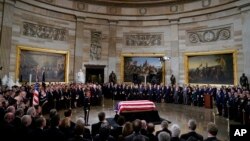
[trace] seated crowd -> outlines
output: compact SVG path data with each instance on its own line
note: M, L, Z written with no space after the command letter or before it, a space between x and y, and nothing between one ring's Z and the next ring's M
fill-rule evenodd
M191 119L189 120L187 125L190 131L187 133L181 134L181 129L177 124L173 124L169 129L168 126L168 121L162 121L161 126L162 129L158 131L155 131L155 125L152 123L148 123L144 120L137 119L132 122L126 121L122 115L118 117L116 126L111 126L106 120L105 113L103 112L98 113L99 122L92 124L90 129L87 127L85 127L85 122L83 118L79 117L75 122L71 120L72 113L71 109L65 110L64 115L60 117L56 109L51 109L49 113L48 118L45 118L37 108L33 107L29 107L26 113L22 108L16 109L13 105L4 110L4 117L0 124L1 139L6 139L10 141L25 140L29 141L30 140L43 141L47 140L70 141L204 141L215 141L219 140L216 137L218 130L217 126L213 122L208 123L207 128L207 137L204 137L195 131L197 124L195 120Z

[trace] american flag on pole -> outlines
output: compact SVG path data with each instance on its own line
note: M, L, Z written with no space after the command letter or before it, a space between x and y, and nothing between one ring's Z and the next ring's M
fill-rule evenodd
M33 106L40 104L39 103L39 91L38 93L39 89L39 83L35 83L33 94Z

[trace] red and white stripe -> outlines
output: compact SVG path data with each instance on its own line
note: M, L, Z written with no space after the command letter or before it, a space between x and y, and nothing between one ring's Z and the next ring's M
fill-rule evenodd
M118 114L122 112L132 112L143 111L147 111L156 110L156 107L154 103L148 100L137 100L135 101L123 101L119 102L118 107Z
M39 103L39 94L37 90L34 90L33 95L33 106L40 104Z

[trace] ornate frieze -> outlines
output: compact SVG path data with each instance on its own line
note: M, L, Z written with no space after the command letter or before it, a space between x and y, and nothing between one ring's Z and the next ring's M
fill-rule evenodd
M82 11L86 10L86 6L87 7L85 3L81 2L77 2L77 9Z
M203 8L208 7L211 5L211 0L202 0L202 6Z
M161 46L162 44L163 34L161 33L125 33L124 35L125 45L128 46Z
M194 44L198 43L202 43L211 42L222 40L227 40L231 38L231 26L227 26L225 27L215 28L211 29L207 29L192 31L188 31L187 33L187 37L189 42Z
M101 53L102 49L101 45L102 33L99 31L91 31L91 39L90 52L90 56L91 60L100 60L101 58Z
M147 13L147 9L145 8L140 8L139 11L140 16L141 15L145 15Z
M66 29L54 28L56 27L41 25L32 23L24 22L23 25L23 35L37 38L48 39L54 40L65 41L66 39Z

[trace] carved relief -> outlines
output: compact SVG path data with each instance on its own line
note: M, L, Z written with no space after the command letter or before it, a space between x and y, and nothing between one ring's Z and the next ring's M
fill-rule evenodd
M108 13L113 14L117 14L118 12L118 8L114 7L108 7L107 9Z
M188 39L190 43L199 43L212 42L220 40L227 40L231 38L231 26L226 26L228 27L222 27L218 28L208 29L193 31L188 31L187 33Z
M140 7L139 12L141 15L145 15L147 13L147 9L145 8L141 8Z
M54 0L44 0L49 3L53 3Z
M23 35L37 38L48 39L63 41L67 40L66 39L66 31L65 29L61 29L47 26L41 25L25 22L23 24Z
M91 31L91 39L90 52L90 56L91 60L100 60L101 58L101 50L102 52L101 43L102 33L98 31Z
M173 12L178 12L178 5L174 5L170 6L170 11Z
M43 2L52 4L55 3L55 0L39 0L37 1L42 1Z
M77 9L82 11L86 10L86 4L82 2L77 2Z
M159 33L133 33L129 34L131 33L126 33L125 35L124 33L125 45L128 46L161 46L162 44L162 42L163 34Z
M202 0L202 6L203 8L208 7L211 5L211 0Z

